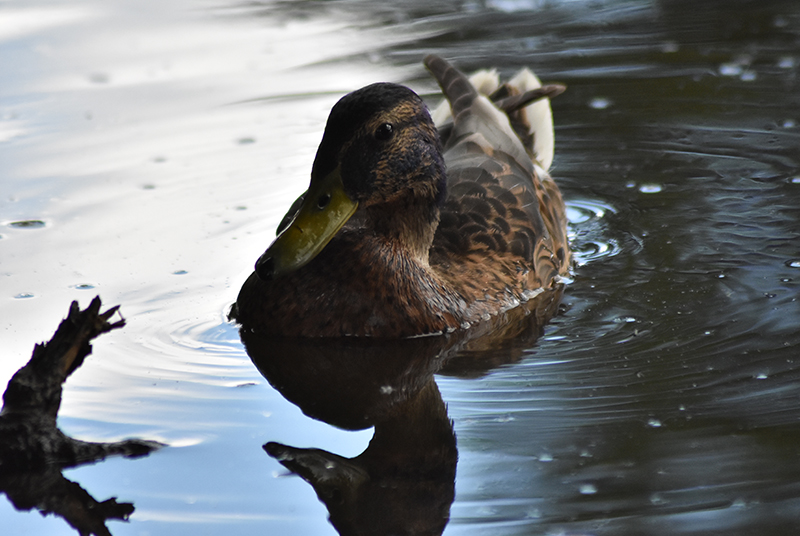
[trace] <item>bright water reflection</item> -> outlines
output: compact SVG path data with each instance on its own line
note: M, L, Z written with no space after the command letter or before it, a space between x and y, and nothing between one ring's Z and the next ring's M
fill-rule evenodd
M285 210L304 185L329 107L343 92L379 80L405 81L425 94L435 90L418 63L424 52L438 52L467 70L494 65L505 73L530 64L544 79L568 83L569 90L553 102L558 143L554 171L569 204L578 268L565 298L566 312L551 323L535 346L521 342L463 356L476 362L471 373L437 375L438 389L455 425L459 459L448 534L794 534L800 517L800 460L797 449L800 241L800 87L800 11L795 2L574 1L564 2L269 2L257 4L118 2L39 3L0 6L0 175L0 250L3 382L27 359L33 343L48 338L73 298L85 303L98 292L107 304L120 303L129 326L96 342L95 353L67 385L60 425L83 439L110 440L133 435L165 441L173 446L143 460L114 460L66 472L99 500L114 496L137 506L129 524L110 523L113 534L334 534L311 487L285 471L259 448L266 441L317 447L351 458L365 449L372 432L344 432L309 419L272 389L253 368L224 313ZM63 521L15 511L3 502L0 519L7 534L74 534Z

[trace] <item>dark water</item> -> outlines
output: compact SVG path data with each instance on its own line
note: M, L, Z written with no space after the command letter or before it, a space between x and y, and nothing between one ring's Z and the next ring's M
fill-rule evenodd
M506 75L530 65L543 80L566 83L568 91L553 101L557 154L551 171L568 202L577 264L561 310L534 343L531 336L454 353L449 370L425 343L398 344L377 371L356 364L341 381L344 402L323 373L311 395L293 383L341 362L340 349L317 350L286 365L258 363L261 370L307 413L349 430L379 425L359 471L370 473L371 486L328 500L348 507L330 510L337 519L361 519L377 533L403 533L379 524L391 516L420 522L415 533L436 534L450 510L444 534L704 535L796 534L800 527L800 155L800 8L794 1L661 2L499 1L491 2L270 2L214 11L214 17L248 18L268 24L331 19L362 35L367 42L319 62L348 80L348 73L397 67L398 78L435 101L434 85L419 64L424 53L437 52L467 71L493 66ZM196 378L224 376L224 380L175 401L157 388L148 391L159 409L115 422L163 421L162 426L125 428L141 436L154 429L168 438L174 412L182 414L184 436L202 438L138 461L110 461L73 476L100 496L118 495L141 507L128 524L108 524L113 534L334 533L311 487L296 477L268 478L286 471L260 449L267 441L324 449L352 458L366 448L370 436L336 431L299 413L253 370L233 330L218 316L209 324L173 325L167 338L199 351L225 348L220 363L187 360ZM40 527L9 508L0 513L21 534L33 525L42 534L69 534L63 522ZM365 385L402 393L385 408L358 394ZM364 348L345 348L350 363L375 363ZM233 280L218 292L231 301L241 280ZM121 485L138 472L152 475L133 486ZM291 99L311 99L317 88L306 87ZM275 223L286 201L271 206ZM228 431L209 437L206 430L227 426ZM308 152L313 153L315 124L310 128ZM266 243L272 231L253 227ZM329 34L322 30L315 38L323 47ZM148 344L149 350L167 348L169 343ZM251 100L265 97L251 87ZM39 220L38 213L14 220ZM274 445L272 455L288 456Z

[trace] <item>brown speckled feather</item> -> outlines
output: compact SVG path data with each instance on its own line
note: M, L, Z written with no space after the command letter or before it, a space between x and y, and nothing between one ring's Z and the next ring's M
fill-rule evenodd
M503 124L499 111L484 97L480 97L466 78L439 58L430 57L426 63L453 107L454 124L446 142L444 154L448 173L448 196L433 243L430 263L461 293L479 302L488 300L513 304L516 298L521 301L538 289L552 287L555 276L568 273L570 257L566 234L566 219L563 201L555 184L546 172L534 164L515 131L508 128L508 120Z

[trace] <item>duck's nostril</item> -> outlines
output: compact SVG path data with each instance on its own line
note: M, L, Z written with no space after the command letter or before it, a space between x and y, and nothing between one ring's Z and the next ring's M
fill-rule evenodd
M317 207L321 210L327 207L331 200L331 195L326 193L326 194L321 195L318 199L317 203Z

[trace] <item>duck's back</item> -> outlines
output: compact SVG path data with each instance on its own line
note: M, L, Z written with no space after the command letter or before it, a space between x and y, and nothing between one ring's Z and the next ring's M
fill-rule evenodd
M478 309L486 309L509 307L557 284L557 276L566 274L569 268L570 256L566 235L566 215L560 192L544 168L533 161L535 149L527 148L520 137L536 137L536 132L529 131L529 124L537 119L524 115L532 109L515 110L507 114L478 92L465 76L437 57L428 57L426 64L442 88L452 108L453 124L442 129L448 178L448 193L431 250L431 266ZM506 85L497 87L488 84L496 99L517 95L531 88L518 88ZM540 139L552 140L552 133L539 133Z

